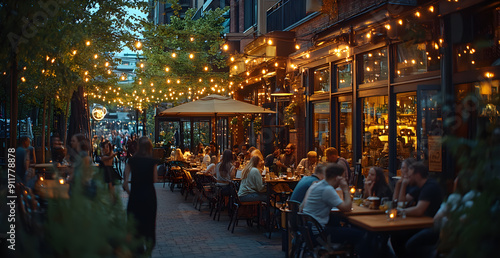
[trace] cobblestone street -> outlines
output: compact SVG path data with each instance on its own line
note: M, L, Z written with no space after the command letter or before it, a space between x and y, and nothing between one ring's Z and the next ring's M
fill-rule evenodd
M158 204L156 235L156 246L153 252L153 257L267 257L283 257L285 253L281 251L281 239L277 233L273 234L273 239L268 239L265 230L261 228L260 231L255 225L251 228L247 227L246 223L243 219L236 228L234 234L227 230L229 219L227 212L223 212L219 221L214 221L209 215L210 211L207 205L203 205L201 211L195 210L192 204L193 197L190 195L186 201L177 188L173 193L167 187L163 188L161 183L156 184ZM127 201L127 194L122 193L125 208Z

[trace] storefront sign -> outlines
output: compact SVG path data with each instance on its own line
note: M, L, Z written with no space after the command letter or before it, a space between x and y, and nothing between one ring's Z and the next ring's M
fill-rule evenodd
M438 172L442 172L442 149L441 145L442 137L440 136L428 136L428 148L429 154L428 152L429 164L429 171Z

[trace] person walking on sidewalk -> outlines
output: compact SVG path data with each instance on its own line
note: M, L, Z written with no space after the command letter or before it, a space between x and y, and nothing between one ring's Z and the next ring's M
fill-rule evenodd
M130 158L128 164L126 165L123 185L123 189L129 194L129 199L127 209L128 218L135 221L135 225L137 237L142 238L144 242L137 250L139 256L145 255L150 257L156 242L156 236L155 229L156 223L157 205L156 192L153 184L157 181L157 163L160 162L152 157L152 152L153 146L150 140L146 137L141 137L138 142L138 150L136 154ZM129 175L131 182L131 189L129 189Z

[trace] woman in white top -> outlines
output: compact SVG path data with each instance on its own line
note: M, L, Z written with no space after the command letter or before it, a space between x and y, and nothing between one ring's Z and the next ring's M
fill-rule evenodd
M204 150L205 152L205 156L204 154L203 162L202 162L205 167L208 167L211 163L211 159L210 154L211 148L212 147L208 146L207 147L206 146Z
M186 161L183 154L182 153L181 149L179 148L178 147L175 151L174 156L174 161L181 161L185 162Z
M240 201L244 202L257 201L267 201L266 189L263 183L261 172L262 167L263 169L264 162L259 155L251 156L249 163L245 167L242 172L242 178L238 194Z
M232 163L232 157L233 159L232 151L228 149L226 149L223 153L221 161L216 165L215 170L215 176L217 181L217 185L218 185L222 187L221 191L223 195L229 195L230 191L229 187L229 183L230 183L232 178L234 178L236 170L236 168Z

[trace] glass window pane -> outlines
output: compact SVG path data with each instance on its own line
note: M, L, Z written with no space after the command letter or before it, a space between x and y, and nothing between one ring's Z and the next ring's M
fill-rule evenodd
M442 172L442 150L441 143L443 132L443 128L440 105L438 104L436 96L439 92L436 90L426 90L421 92L419 101L421 109L420 111L422 127L419 144L419 148L422 153L420 156L425 165L429 168L429 171L436 172Z
M416 158L416 149L417 137L416 133L417 123L417 112L416 114L417 106L417 92L410 92L408 93L402 93L396 95L396 102L397 142L397 156L400 164L404 160L410 157ZM398 164L398 168L401 166Z
M166 122L161 122L159 123L159 127L160 135L159 140L165 142L163 143L168 143L169 141L172 145L176 146L180 146L180 123L177 121L164 121Z
M471 27L466 34L462 38L462 42L454 45L454 55L455 65L458 72L477 69L482 67L497 66L499 65L500 53L500 39L498 31L499 26L498 21L500 17L500 13L498 8L490 8L471 15L464 15L464 21L468 21Z
M337 82L338 88L350 88L352 85L352 63L348 63L346 64L337 65Z
M201 143L205 146L209 145L210 139L210 122L208 121L195 121L197 122L193 122L193 143L194 147Z
M388 96L375 96L362 99L363 106L362 127L363 134L362 159L363 172L367 173L370 166L378 166L387 169L389 162L388 127Z
M395 77L404 77L410 75L424 73L430 71L440 70L439 50L435 46L434 42L429 41L421 43L406 42L398 44L397 49L397 60Z
M352 166L353 153L352 142L352 102L340 102L340 129L339 127L340 134L340 156L344 157Z
M320 157L322 156L324 151L329 145L329 140L330 134L329 136L330 118L330 107L329 102L322 102L314 104L314 143L315 149Z
M388 76L387 49L385 48L380 49L368 52L362 55L361 60L362 69L358 70L362 79L362 83L370 83L382 80L387 80Z
M319 68L314 71L314 92L317 93L327 92L330 90L329 86L330 80L330 76L329 67L321 67L323 68Z
M183 126L183 147L182 151L184 151L185 148L187 148L191 149L191 122L182 122Z

